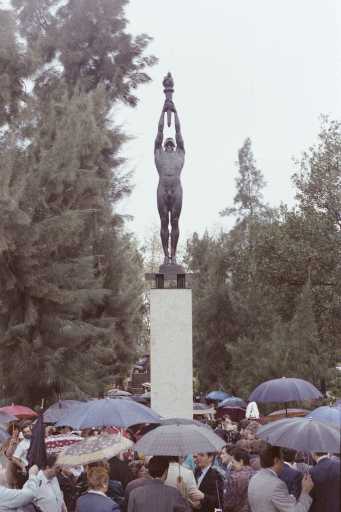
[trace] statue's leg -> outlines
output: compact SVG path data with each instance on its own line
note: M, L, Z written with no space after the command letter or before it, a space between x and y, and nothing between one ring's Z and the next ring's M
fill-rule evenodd
M161 185L159 185L157 193L157 204L161 222L161 226L160 235L164 254L165 258L165 263L169 263L169 213L167 205L165 199L165 191Z
M176 253L179 236L179 218L181 213L182 203L182 188L180 184L177 188L175 195L175 199L173 207L171 211L171 252L171 257L172 263L176 263Z

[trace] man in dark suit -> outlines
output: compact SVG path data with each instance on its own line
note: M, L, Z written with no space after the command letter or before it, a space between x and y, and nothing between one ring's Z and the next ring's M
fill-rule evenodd
M328 454L324 453L313 453L312 455L317 464L310 470L311 477L314 483L314 487L311 493L313 500L313 502L309 512L340 512L341 508L341 502L340 497L341 489L340 460L330 458Z
M109 469L110 480L119 481L122 485L124 491L128 483L134 479L133 475L126 461L122 461L116 456L109 460L110 471Z
M215 454L209 453L197 453L197 469L194 471L198 486L198 490L194 490L190 493L190 497L193 503L194 508L200 508L200 512L214 512L214 508L222 509L223 485L223 479L219 472L212 467Z
M165 485L164 481L167 477L169 462L167 457L156 456L151 459L148 464L148 471L151 478L149 482L142 485L134 489L130 492L128 504L128 512L191 512L190 506L181 495L178 489Z
M296 470L293 466L295 460L296 452L297 451L285 448L281 449L284 463L282 468L278 475L280 479L286 483L289 493L295 497L297 501L301 493L302 488L301 484L303 476L303 474Z

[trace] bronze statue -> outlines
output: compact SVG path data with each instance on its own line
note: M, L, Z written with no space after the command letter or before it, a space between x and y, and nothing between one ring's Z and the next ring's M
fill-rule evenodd
M157 192L157 201L158 209L161 221L161 230L160 234L165 258L163 264L176 264L176 252L179 235L179 221L182 205L182 188L180 178L181 172L184 164L185 156L184 142L181 134L179 118L172 97L174 86L172 77L169 72L163 82L166 98L159 122L157 135L155 142L154 154L156 167L159 174L159 182ZM163 148L164 115L167 113L168 127L171 123L171 117L172 112L174 113L175 129L175 135L176 145L173 138L166 138ZM170 223L171 229L168 228Z

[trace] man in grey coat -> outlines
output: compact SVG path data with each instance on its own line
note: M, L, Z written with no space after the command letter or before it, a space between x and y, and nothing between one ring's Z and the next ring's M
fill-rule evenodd
M6 482L5 471L0 471L0 512L15 512L20 511L22 507L31 503L35 497L38 490L39 481L37 480L38 467L33 465L29 471L29 477L22 489L10 489L5 486Z
M148 470L151 478L148 484L138 487L130 492L128 506L128 512L192 512L189 505L176 488L165 485L164 481L167 477L169 462L166 457L156 456L151 459L148 464Z
M308 512L312 502L312 500L309 494L313 487L313 483L309 474L305 475L302 480L302 491L297 501L294 496L289 495L287 486L278 476L283 467L283 460L280 448L269 445L260 452L260 460L262 468L250 481L248 491L248 499L252 512Z

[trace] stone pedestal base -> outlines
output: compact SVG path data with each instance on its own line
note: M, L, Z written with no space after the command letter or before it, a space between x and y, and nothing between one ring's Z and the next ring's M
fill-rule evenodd
M193 403L193 377L192 354L192 291L188 289L151 289L150 294L151 344L151 407L163 417L180 417L192 419Z

